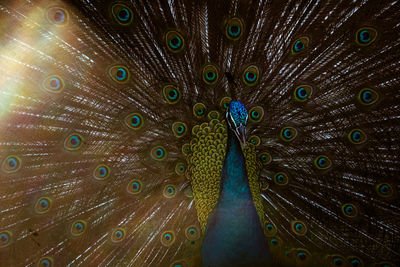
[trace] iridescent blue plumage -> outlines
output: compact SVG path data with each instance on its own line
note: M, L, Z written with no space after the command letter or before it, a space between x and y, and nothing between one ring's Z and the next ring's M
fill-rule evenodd
M204 266L263 266L268 262L270 255L261 225L259 217L256 210L250 188L247 174L245 158L241 146L241 139L237 135L235 126L244 128L247 120L247 112L243 104L232 100L227 113L228 127L228 136L226 154L221 175L220 190L218 202L208 220L202 250L202 258ZM244 131L238 133L244 133Z

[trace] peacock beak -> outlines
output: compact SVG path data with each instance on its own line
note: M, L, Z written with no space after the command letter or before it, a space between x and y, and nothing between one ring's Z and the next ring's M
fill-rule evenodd
M243 149L244 147L245 149L246 141L246 126L244 125L239 125L235 130L235 132L234 130L236 136L240 142Z

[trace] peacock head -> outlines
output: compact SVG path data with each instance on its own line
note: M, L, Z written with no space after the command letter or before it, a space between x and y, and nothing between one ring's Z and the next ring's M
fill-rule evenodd
M242 146L243 147L245 147L246 141L246 126L248 118L248 113L245 107L242 102L236 101L231 101L226 114L226 119L229 127L235 134Z

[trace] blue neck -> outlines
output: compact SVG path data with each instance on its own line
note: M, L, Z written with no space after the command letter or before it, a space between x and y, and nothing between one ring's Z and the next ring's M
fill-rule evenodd
M232 206L233 202L247 200L253 202L248 180L246 168L244 155L240 143L233 132L228 129L227 149L222 171L221 175L220 188L219 201L220 205L226 204Z
M220 192L218 202L208 220L202 247L202 256L203 266L265 266L269 258L269 252L260 222L253 200L247 176L246 165L244 155L241 148L240 143L232 131L228 129L228 139L226 155L221 175Z

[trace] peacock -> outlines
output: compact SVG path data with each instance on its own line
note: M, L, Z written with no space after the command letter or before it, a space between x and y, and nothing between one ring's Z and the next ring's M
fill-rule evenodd
M164 266L168 267L225 266L400 266L400 92L400 3L396 1L356 0L352 1L288 0L167 0L150 1L116 0L2 0L0 6L0 266Z

